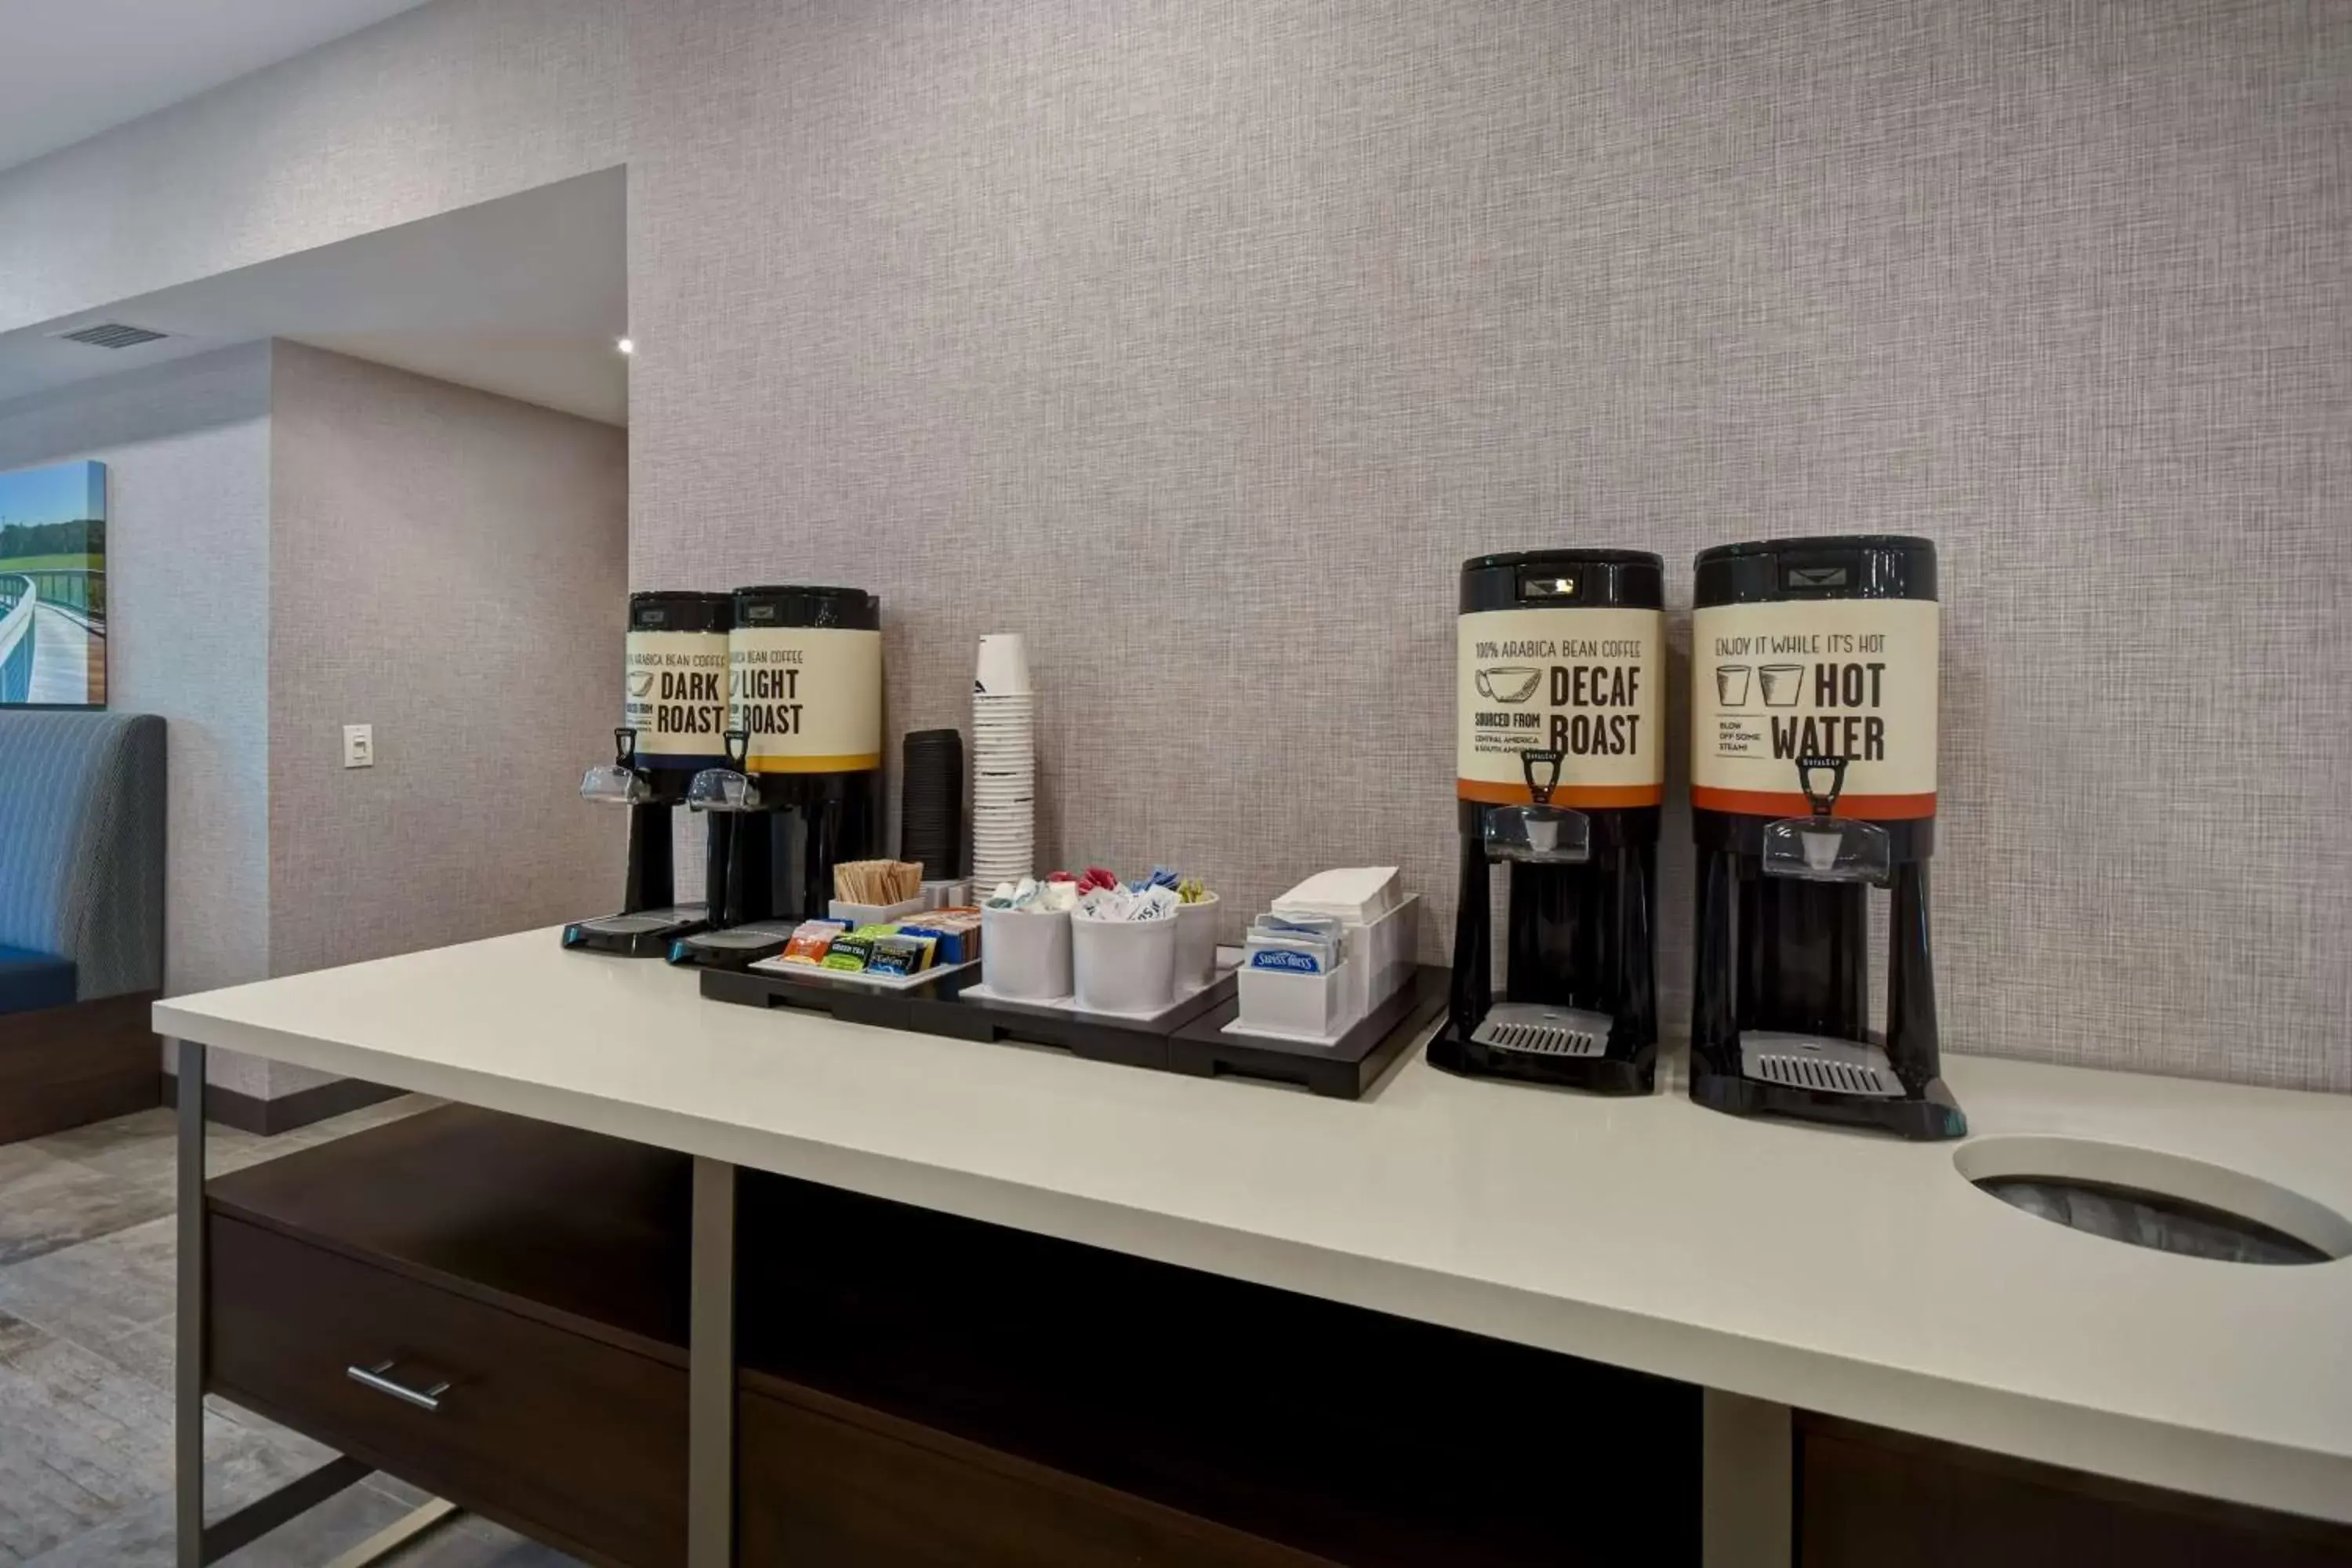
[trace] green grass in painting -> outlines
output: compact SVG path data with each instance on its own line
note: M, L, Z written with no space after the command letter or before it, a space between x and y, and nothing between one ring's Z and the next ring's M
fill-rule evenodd
M64 569L102 569L102 559L84 554L52 554L28 557L0 557L0 571L33 571Z

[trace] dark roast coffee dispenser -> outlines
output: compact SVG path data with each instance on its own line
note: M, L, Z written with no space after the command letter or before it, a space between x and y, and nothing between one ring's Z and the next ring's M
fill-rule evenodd
M1964 1136L1967 1122L1942 1079L1927 905L1937 792L1937 579L1935 546L1924 538L1864 535L1768 541L1714 548L1697 555L1693 626L1692 821L1698 854L1691 1096L1725 1111L1885 1128L1917 1140ZM1885 1028L1871 1032L1870 893L1889 894Z
M1613 550L1570 550L1479 556L1462 567L1457 636L1457 814L1461 837L1460 884L1448 1022L1428 1047L1432 1063L1454 1071L1616 1093L1650 1092L1656 1057L1655 941L1656 852L1662 800L1663 561L1655 554ZM1503 998L1494 996L1491 877L1499 864L1507 876Z
M677 938L704 928L719 892L715 868L725 864L727 825L712 822L705 903L681 904L674 882L675 813L699 771L723 761L731 605L726 594L649 592L631 595L625 658L625 689L622 724L614 731L614 760L589 768L580 789L583 798L629 808L629 832L625 879L620 913L569 924L562 933L563 946L634 956L662 955Z
M877 597L861 589L782 584L740 588L733 595L726 754L693 780L688 803L711 818L733 823L711 931L682 934L669 952L673 962L732 969L781 951L798 921L827 912L836 863L877 857L882 839L882 644Z

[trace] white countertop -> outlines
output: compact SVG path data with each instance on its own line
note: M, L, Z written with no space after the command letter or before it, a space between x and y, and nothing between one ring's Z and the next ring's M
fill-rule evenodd
M155 1007L158 1032L756 1167L1962 1443L2245 1502L2352 1521L2352 1262L2264 1268L2181 1258L2083 1236L2018 1212L1974 1189L1953 1170L1954 1147L1720 1116L1673 1091L1627 1101L1457 1079L1410 1058L1367 1100L1345 1103L1245 1081L1209 1080L702 1001L695 974L657 963L562 952L551 930L180 998ZM2155 1148L2253 1173L2352 1215L2352 1099L1957 1058L1946 1074L1978 1134L2059 1133Z

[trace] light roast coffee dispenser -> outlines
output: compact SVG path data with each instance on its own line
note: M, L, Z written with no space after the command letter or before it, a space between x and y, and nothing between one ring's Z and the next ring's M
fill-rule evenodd
M650 591L631 595L625 660L625 689L622 725L614 731L614 760L589 768L580 789L583 798L629 808L627 864L621 912L566 926L563 946L634 956L665 954L676 938L703 929L719 894L716 868L725 865L727 825L713 821L705 904L679 904L674 884L674 817L699 771L723 761L731 601L725 594Z
M1429 1060L1448 1070L1615 1093L1645 1093L1653 1089L1657 1036L1655 990L1655 859L1662 795L1663 563L1658 555L1609 549L1486 555L1464 563L1457 628L1457 800L1462 866L1448 1022L1429 1047ZM1494 996L1491 876L1499 864L1507 879L1503 995Z
M1865 535L1769 541L1709 549L1697 556L1693 634L1692 817L1698 855L1691 1096L1725 1111L1882 1127L1918 1140L1964 1136L1967 1122L1941 1078L1927 907L1937 793L1937 592L1936 549L1924 538ZM1869 895L1874 887L1889 892L1886 1021L1883 1037L1870 1033Z
M692 780L688 803L714 820L733 821L712 931L682 934L670 950L672 963L737 968L781 951L799 921L827 912L836 863L877 857L882 835L882 647L878 598L862 589L779 584L741 588L733 595L726 755Z

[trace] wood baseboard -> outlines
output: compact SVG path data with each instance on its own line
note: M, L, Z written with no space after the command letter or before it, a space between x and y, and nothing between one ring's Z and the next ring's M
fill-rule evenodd
M0 1143L11 1142L153 1107L160 1101L163 1076L158 1041L149 1024L157 992L145 992L26 1013L0 1014Z
M240 1131L268 1137L397 1097L402 1089L345 1078L275 1098L263 1098L208 1083L205 1087L205 1110L206 1120ZM170 1107L178 1105L176 1074L163 1073L160 1102Z

